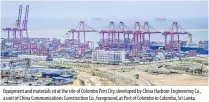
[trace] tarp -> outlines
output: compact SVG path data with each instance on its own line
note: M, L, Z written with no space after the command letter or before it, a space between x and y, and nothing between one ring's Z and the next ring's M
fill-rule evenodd
M73 76L74 75L66 74L64 75L60 75L60 77L67 78L72 78Z
M52 81L61 80L65 80L65 78L61 77L54 77L53 76Z

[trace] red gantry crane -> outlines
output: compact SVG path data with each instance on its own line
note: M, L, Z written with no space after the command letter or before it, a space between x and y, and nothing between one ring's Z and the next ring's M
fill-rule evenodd
M147 22L145 22L143 26L143 30L142 39L142 45L144 48L145 44L145 38L147 34L148 36L148 46L149 44L148 48L150 45L150 36L151 34L162 33L158 31L154 28Z
M87 44L89 48L94 48L94 42L92 41L87 41L86 44Z
M7 32L8 36L8 40L10 40L10 35L11 37L10 33L13 33L13 36L12 36L15 40L17 37L17 32L18 30L20 35L20 29L21 31L20 26L21 28L21 23L22 9L22 5L20 5L19 8L18 17L14 24L9 27L8 27L1 29L6 32Z
M103 49L109 49L116 48L120 48L120 46L121 44L126 45L124 44L129 44L130 40L130 35L132 34L132 30L125 24L123 22L119 22L119 24L118 25L114 25L116 24L112 21L108 24L110 25L103 30L102 30L98 32L102 34L102 39L100 41L100 47ZM121 39L120 35L122 34L123 35L123 39ZM125 46L122 47L125 48ZM124 42L121 42L122 41Z
M100 43L101 49L111 49L111 48L113 45L113 36L115 32L116 34L116 29L115 24L112 20L109 24L110 25L103 30L102 30L98 32L102 34L102 40L101 38ZM108 36L104 36L107 34L108 34Z
M128 48L131 43L131 40L135 37L131 34L133 34L132 29L126 25L126 24L121 21L118 26L117 30L118 34L118 38L120 41L120 33L124 34L123 35L123 40L121 41L123 41L125 46L124 47L124 48ZM118 44L120 44L119 42Z
M23 31L26 31L27 32L27 27L28 17L29 9L29 5L26 6L25 15L25 17L23 21L22 20L22 7L24 6L20 5L19 8L18 17L14 24L12 26L4 28L2 30L7 32L8 37L7 38L10 43L11 40L12 46L21 50L22 53L23 51L23 50L25 46L26 45L23 45L26 40L22 39L23 37ZM26 38L28 38L28 34L26 33ZM10 34L10 33L12 33L12 38Z
M7 32L8 36L9 37L7 37L9 41L10 39L10 35L11 37L10 33L13 33L12 39L17 39L18 34L19 36L19 38L23 38L22 31L26 31L27 33L27 25L28 19L29 5L26 6L25 17L26 18L22 21L21 19L22 15L22 5L20 5L19 8L18 17L14 24L9 27L3 28L2 30ZM28 37L28 35L26 32L26 37Z
M95 30L86 24L85 25L84 21L80 21L78 28L74 29L71 29L69 32L68 30L69 38L71 34L70 43L70 45L74 47L76 46L74 45L77 45L76 49L77 47L79 51L78 51L81 55L84 51L85 50L89 47L89 46L86 41L86 32L97 32L97 30ZM77 35L77 39L76 37ZM82 38L84 39L81 39Z
M67 33L69 38L70 38L70 35L72 35L71 38L73 41L77 40L78 44L78 45L85 44L86 44L86 32L98 32L92 28L84 23L84 21L82 21L79 23L79 27L76 29L72 29L69 31L68 32L70 33ZM81 35L83 38L84 39L81 39ZM77 38L75 37L77 34ZM83 33L83 35L80 34Z
M139 48L139 44L141 44L141 40L142 30L142 26L139 22L135 22L133 30L133 42L134 40L132 51L133 56L136 55L137 52Z
M177 22L173 22L172 26L168 29L169 30L164 31L163 35L165 36L165 43L164 47L165 45L165 50L170 51L174 51L175 48L178 47L180 47L179 43L180 45L180 40L179 39L180 35L183 35L190 34L182 28ZM175 41L174 40L174 36L177 35L177 47L175 43L175 45L174 46ZM168 44L167 40L167 37L170 36L170 41Z

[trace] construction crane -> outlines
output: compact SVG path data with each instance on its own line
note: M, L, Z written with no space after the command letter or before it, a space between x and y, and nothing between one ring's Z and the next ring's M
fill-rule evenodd
M163 35L165 36L165 42L164 47L165 45L165 50L170 51L174 51L175 47L178 47L179 49L180 44L179 46L180 42L180 35L185 35L190 34L182 28L177 22L173 22L172 26L168 29L169 30L164 31ZM177 35L177 46L173 44L175 43L174 38L175 35ZM168 44L167 40L167 37L170 36L170 41Z

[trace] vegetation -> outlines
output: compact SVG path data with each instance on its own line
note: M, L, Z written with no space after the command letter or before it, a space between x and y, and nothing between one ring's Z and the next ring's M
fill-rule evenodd
M93 76L97 75L95 73L95 72L92 71L91 74Z
M189 70L188 67L182 66L168 66L165 68L169 69L180 70L184 71L188 71Z
M146 69L145 72L148 72L148 69Z
M203 63L208 63L208 60L205 60L201 59L203 60L199 59L184 59L182 60L186 62L190 62Z
M85 84L83 80L80 80L81 85L84 86L85 86Z
M206 62L203 60L192 60L194 61L192 62L201 63Z
M139 79L139 74L135 74L135 78L138 79Z

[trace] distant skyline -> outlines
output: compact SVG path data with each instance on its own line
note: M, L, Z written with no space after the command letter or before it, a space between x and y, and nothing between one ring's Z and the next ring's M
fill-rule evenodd
M208 16L208 2L206 1L129 1L76 1L2 1L1 4L1 8L2 18L17 18L18 11L19 5L23 5L23 15L26 4L30 5L30 15L29 15L31 19L36 18L45 18L64 19L87 18L97 17L102 18L124 18L122 19L129 18L154 18L158 17L173 18L203 18L201 17L207 18Z

